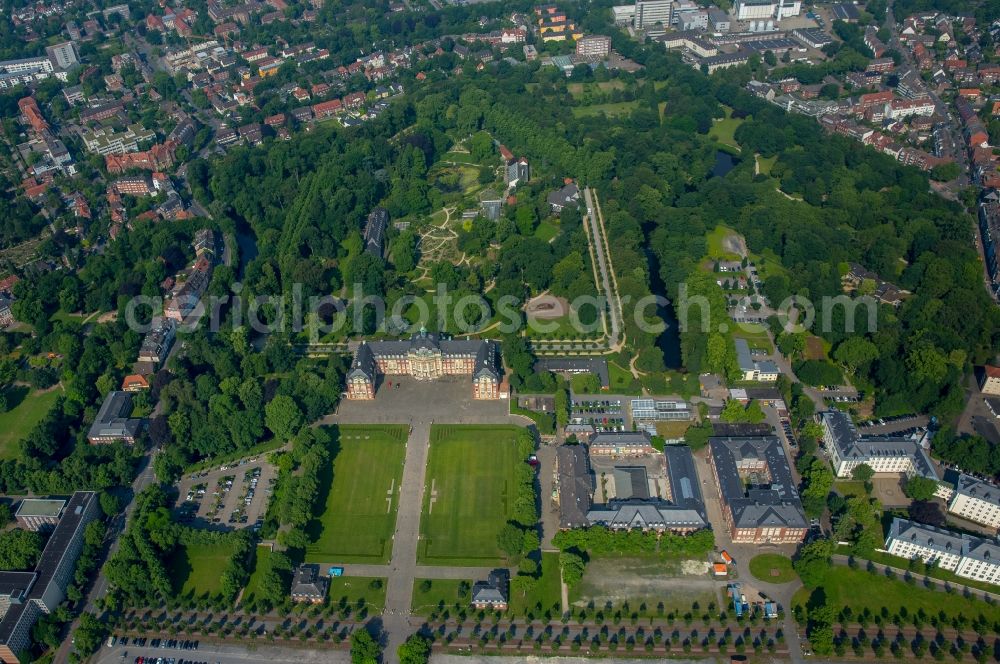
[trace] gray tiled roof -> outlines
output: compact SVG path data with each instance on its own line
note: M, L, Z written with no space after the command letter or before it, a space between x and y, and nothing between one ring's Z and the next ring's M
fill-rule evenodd
M500 380L499 347L496 341L490 340L467 339L461 340L442 338L436 333L421 331L407 340L386 340L363 342L355 353L348 376L350 378L359 374L374 380L377 357L404 357L412 352L427 351L439 351L444 356L475 357L474 379L484 374Z
M766 526L807 527L807 523L787 458L777 437L770 435L751 437L714 437L708 440L723 499L729 507L735 528L746 528ZM770 480L768 484L746 490L737 465L744 459L762 460L767 467Z
M591 509L586 518L593 524L599 524L614 528L634 528L638 529L655 528L705 528L708 524L697 510L678 508L662 501L652 501L630 500L628 501L611 501L608 505Z
M595 374L598 378L602 388L606 389L610 386L609 372L606 359L600 358L569 357L551 357L547 358L540 358L535 361L534 372L585 372Z
M906 542L944 554L962 555L965 547L962 534L900 518L894 518L890 527L888 538Z
M862 436L858 431L847 414L836 410L824 411L821 416L832 435L834 444L841 459L865 463L871 459L879 457L910 457L918 474L937 481L938 475L926 452L914 436L889 435L880 435Z
M988 482L984 481L963 473L953 473L958 476L954 478L955 490L957 493L971 497L994 504L1000 504L1000 488ZM949 473L954 471L947 471L945 479L949 480Z
M110 437L133 438L137 436L140 430L141 420L129 418L132 404L130 393L121 391L112 391L106 397L89 431L89 437Z
M300 566L296 571L291 590L291 596L314 598L322 598L326 596L327 585L328 581L319 575L319 565L306 564Z

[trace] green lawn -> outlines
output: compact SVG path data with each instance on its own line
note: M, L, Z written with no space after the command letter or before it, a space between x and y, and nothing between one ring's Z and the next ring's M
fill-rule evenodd
M583 96L585 90L592 90L595 88L601 92L608 92L617 89L625 89L626 85L624 81L615 79L615 80L592 83L571 83L567 84L567 91L575 98Z
M474 159L470 153L466 152L459 152L449 151L444 154L439 161L452 162L478 166L479 162Z
M272 549L268 546L256 546L255 564L254 569L244 590L244 598L252 596L259 596L261 583L265 572L268 568Z
M912 569L914 574L926 575L940 580L993 592L998 592L998 586L990 583L959 577L953 572L934 566L929 567L918 561L913 561L887 553L875 552L866 557L877 563L888 565L903 570ZM842 555L851 555L849 547L840 546L836 551ZM867 564L863 561L859 561L859 565L863 567ZM835 488L839 488L839 484Z
M391 536L394 529L407 432L404 425L344 425L336 429L332 452L332 464L321 476L321 493L325 494L323 513L310 524L308 531L312 541L306 551L306 561L326 563L387 563L391 554Z
M375 577L352 577L343 576L330 578L329 601L332 606L352 606L356 608L367 607L370 613L381 613L385 605L386 579Z
M865 495L864 483L859 481L848 480L846 481L836 481L833 487L836 492L845 497L857 496L861 496Z
M179 546L169 560L168 569L176 593L183 596L189 595L200 596L206 594L213 595L221 591L221 572L229 563L233 549L231 543L217 543L206 546Z
M790 582L798 578L792 567L791 561L788 557L778 554L769 553L757 555L749 561L749 568L752 575L759 580L770 583L780 584Z
M733 334L734 338L741 338L746 340L750 349L759 349L771 353L774 349L767 331L764 326L753 323L742 323L735 327Z
M459 597L459 587L463 580L430 580L430 586L424 590L425 579L415 579L411 603L411 609L414 614L425 616L442 608L453 608L457 603L462 608L468 608L471 595L467 594L463 597ZM470 578L464 581L470 589L474 581Z
M530 611L537 615L542 615L546 612L550 612L554 616L559 616L561 612L561 599L559 557L558 552L542 552L541 557L541 576L530 591L526 595L515 594L510 597L510 609L516 615L524 615Z
M912 615L921 609L928 615L936 615L941 611L950 616L962 614L971 619L982 613L991 623L1000 620L1000 606L992 606L982 601L963 597L959 592L947 593L943 591L927 589L918 584L909 584L902 580L888 578L880 574L872 574L862 569L853 569L842 566L833 566L828 571L822 589L817 592L817 600L838 611L845 606L850 606L856 616L866 608L876 615L885 607L891 615L904 608ZM806 605L810 598L810 590L803 588L798 591L793 599L793 605Z
M737 129L744 121L745 119L731 118L731 109L727 107L725 111L727 116L723 119L718 119L713 121L713 126L709 131L709 137L714 139L722 144L739 149L739 145L735 139L734 135Z
M44 392L32 391L25 396L24 392L29 388L21 387L15 387L8 390L9 394L8 398L10 403L18 403L10 410L0 414L0 459L13 459L19 454L19 441L26 437L30 432L45 416L52 408L61 392L60 388L56 387Z
M513 513L514 467L524 460L517 458L516 438L522 429L510 426L434 425L431 430L431 443L426 474L418 562L426 564L485 566L503 564L504 556L496 544L497 533Z
M572 113L576 118L594 116L603 114L610 118L621 117L629 114L637 107L639 102L635 101L625 102L598 104L570 108Z
M778 156L768 157L767 158L756 155L759 173L765 175L770 175L772 169L778 158Z
M535 237L548 242L557 236L559 232L559 227L556 225L548 221L542 221L534 232Z
M740 257L738 254L726 251L724 247L724 240L728 235L736 233L732 229L720 225L706 235L708 257L713 260L739 261Z
M641 394L641 383L632 375L630 371L614 362L608 362L609 374L609 392L614 394L635 395Z

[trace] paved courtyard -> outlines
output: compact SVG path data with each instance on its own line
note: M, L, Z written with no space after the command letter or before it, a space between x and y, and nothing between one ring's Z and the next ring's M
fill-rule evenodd
M353 424L398 423L411 425L407 442L390 565L344 565L346 575L387 577L388 581L383 626L387 639L385 661L398 662L396 650L422 621L411 622L410 614L414 581L418 578L484 578L490 569L417 566L417 556L421 511L426 483L426 468L430 443L430 431L433 424L471 424L526 425L532 423L526 417L510 415L508 400L479 401L472 399L472 385L468 377L459 376L430 381L418 381L414 378L393 376L384 378L373 401L341 401L336 412L322 420L321 424Z
M373 401L355 401L341 399L337 412L321 420L321 424L344 423L371 424L376 423L400 423L404 424L420 422L433 423L511 423L524 424L531 421L517 416L511 420L508 400L487 400L479 401L472 398L472 384L469 376L453 376L431 381L419 381L410 377L390 376L381 381Z

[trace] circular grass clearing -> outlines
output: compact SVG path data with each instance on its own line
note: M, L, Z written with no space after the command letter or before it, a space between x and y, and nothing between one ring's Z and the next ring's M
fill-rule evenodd
M797 578L790 559L778 554L761 554L756 556L749 561L749 568L751 573L756 579L768 583L781 584L793 581Z

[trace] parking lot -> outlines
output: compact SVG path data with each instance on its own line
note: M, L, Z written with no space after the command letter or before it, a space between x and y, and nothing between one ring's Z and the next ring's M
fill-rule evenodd
M225 465L217 469L199 472L182 478L178 486L178 501L176 506L179 520L197 527L222 530L230 530L258 524L263 518L276 478L275 469L260 456L244 459L231 465Z
M627 409L622 398L618 397L602 398L581 396L573 398L571 406L570 422L574 424L588 424L594 426L596 431L626 431L627 419Z

